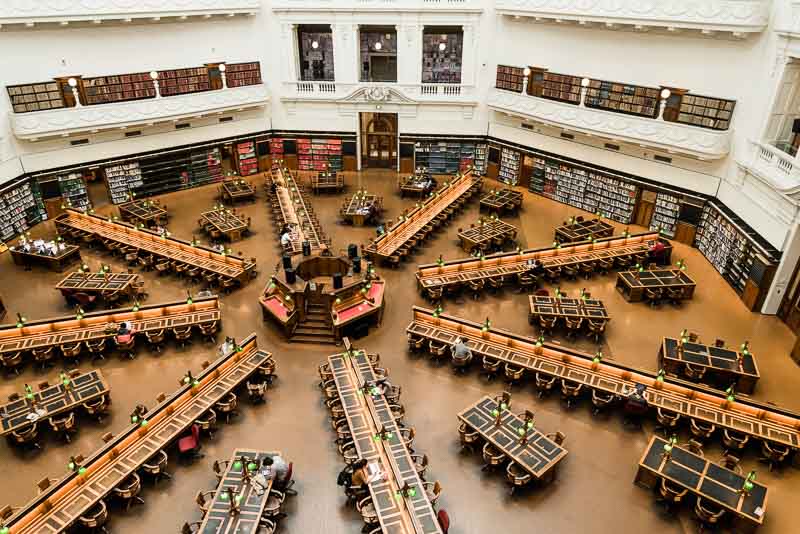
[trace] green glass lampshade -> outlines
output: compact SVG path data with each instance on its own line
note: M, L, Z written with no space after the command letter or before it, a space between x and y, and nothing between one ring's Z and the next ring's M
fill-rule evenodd
M74 472L75 466L74 462L69 462L68 465L68 469Z
M233 467L233 468L237 470L241 470L242 466L242 465L241 461L238 461L238 460L234 462Z
M145 419L144 418L141 422L141 427L146 427L148 425L148 421Z
M9 534L10 531L9 528L4 526L0 528L0 534Z
M497 417L499 415L499 411L497 409L493 409L491 413L493 416Z
M752 491L753 487L754 487L753 483L748 480L746 480L743 485L743 489L746 491Z
M501 409L504 410L508 409L508 405L505 403L501 403L500 406Z
M532 421L528 421L527 425L528 429L530 429L534 427L534 422L531 420Z
M139 420L138 416L134 415L132 416L131 417L131 423L136 424L137 424Z
M257 464L253 462L249 462L247 467L249 471L255 471L257 467Z
M523 427L519 427L521 428L518 428L518 434L521 436L525 435L526 431L527 430Z
M228 496L226 492L222 492L220 495L220 499L224 501L226 501L228 498Z
M400 492L396 492L395 494L395 498L398 502L402 500L402 496Z
M84 467L80 467L78 470L78 474L81 475L85 473L86 472L86 468Z
M410 488L408 493L410 497L415 497L417 492L416 493L416 488Z

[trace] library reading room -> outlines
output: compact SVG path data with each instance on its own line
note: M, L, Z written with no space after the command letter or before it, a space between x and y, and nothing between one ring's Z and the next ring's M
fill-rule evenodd
M800 478L800 0L57 0L0 0L0 435L0 534L294 534L592 534L797 533Z

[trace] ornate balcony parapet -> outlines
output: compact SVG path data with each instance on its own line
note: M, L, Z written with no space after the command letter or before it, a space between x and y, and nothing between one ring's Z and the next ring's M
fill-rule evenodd
M455 84L420 83L415 84L375 83L353 83L306 81L284 82L283 100L318 102L391 102L401 104L420 104L431 103L465 105L478 105L474 98L474 86Z
M750 140L747 155L744 161L739 161L739 165L771 187L775 191L791 199L796 202L800 202L800 161L797 157L786 153L773 146L766 143Z
M99 131L105 129L146 125L214 114L266 106L269 100L268 90L264 84L255 85L160 98L89 106L83 106L16 114L10 114L12 129L17 138L35 141L41 138Z
M56 23L67 26L70 22L94 22L113 21L130 22L134 20L145 19L156 21L162 18L174 18L180 20L188 20L194 17L206 18L217 15L222 16L233 16L237 14L253 14L260 10L260 0L75 0L5 0L0 3L0 25L20 24L31 28L37 24Z
M354 12L363 11L389 11L393 12L438 11L442 10L479 12L483 10L482 6L475 0L273 0L271 8L275 11L323 11L327 12L334 11Z
M495 0L495 8L500 14L561 22L600 23L612 29L619 26L643 30L649 27L661 28L673 31L680 29L700 30L704 33L731 32L738 36L764 30L768 24L770 12L770 3L764 0L672 0L668 1L648 0Z
M729 153L732 134L731 130L720 131L656 119L627 115L568 104L493 88L489 90L488 104L491 109L568 130L634 144L652 147L663 151L696 157L702 159L721 159Z

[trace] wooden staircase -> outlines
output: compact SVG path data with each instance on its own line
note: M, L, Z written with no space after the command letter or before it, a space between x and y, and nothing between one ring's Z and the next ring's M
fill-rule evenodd
M330 313L324 305L309 302L307 306L306 318L298 324L289 340L291 342L304 343L327 344L335 345L336 341L331 322Z

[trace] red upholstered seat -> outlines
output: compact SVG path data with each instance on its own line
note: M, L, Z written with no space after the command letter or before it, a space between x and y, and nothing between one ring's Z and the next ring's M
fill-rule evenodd
M197 424L193 424L191 428L191 434L180 438L178 442L178 448L180 453L183 454L190 453L199 450L200 446L200 429Z

